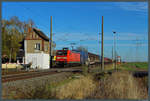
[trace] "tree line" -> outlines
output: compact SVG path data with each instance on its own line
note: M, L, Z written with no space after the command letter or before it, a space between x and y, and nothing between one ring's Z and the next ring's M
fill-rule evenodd
M2 22L2 61L6 60L6 59L10 61L8 62L12 62L16 61L16 58L17 54L19 51L21 45L20 43L26 35L27 33L28 28L30 27L34 27L35 25L33 21L32 20L24 21L19 20L19 18L15 16L11 17L9 20L3 19Z

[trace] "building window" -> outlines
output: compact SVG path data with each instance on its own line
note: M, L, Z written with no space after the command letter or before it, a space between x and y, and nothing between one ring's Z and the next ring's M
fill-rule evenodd
M40 50L40 43L36 43L35 46L35 50Z

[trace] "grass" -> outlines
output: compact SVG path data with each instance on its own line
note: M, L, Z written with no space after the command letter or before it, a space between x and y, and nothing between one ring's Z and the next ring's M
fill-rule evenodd
M25 93L22 89L18 90L18 95L12 95L13 100L14 99L25 99L23 98L30 99L146 99L148 96L148 90L147 92L148 84L148 77L141 78L141 79L133 77L131 73L127 72L133 70L135 70L141 66L143 66L145 69L146 63L128 63L119 65L117 67L123 71L114 72L111 74L109 74L105 72L100 72L100 68L99 66L95 68L91 69L92 73L88 73L88 68L86 67L83 68L83 73L81 74L74 74L70 77L66 79L59 82L49 82L42 86L41 85L39 86L35 84L35 89L30 90L26 92ZM105 70L109 70L110 71L114 69L112 64L105 66ZM136 66L136 68L131 67Z
M82 70L83 70L82 74L86 76L88 73L88 68L90 67L86 66L82 66Z
M131 67L133 66L131 66L127 64L122 64L118 66L118 69L128 71L136 71L138 69Z
M90 69L90 71L94 74L102 72L101 71L101 66L100 65L98 66ZM109 65L105 65L104 68L105 71L110 70L108 71L114 70L113 65L114 64L107 64Z
M12 92L9 97L9 99L82 99L88 96L95 90L96 86L92 76L88 75L85 76L80 74L75 74L71 77L69 78L59 82L48 83L42 86L40 84L40 86L36 84L34 85L35 87L35 89L32 89L32 87L25 91L26 90L21 89L17 89L17 94L16 94Z
M148 63L146 62L132 62L128 63L124 66L133 67L144 69L147 69L148 67Z
M147 94L147 77L146 77L140 80L143 80L138 82L138 81L139 80L135 78L127 71L123 71L119 72L115 72L111 74L103 73L99 73L95 75L94 76L88 73L86 76L82 74L75 74L70 77L69 78L59 82L47 83L45 85L41 86L35 84L35 89L24 91L20 89L18 90L18 94L14 95L13 92L10 98L13 99L146 99L148 95ZM139 83L140 82L143 82L141 86Z
M129 62L127 63L123 63L119 65L118 66L119 69L124 70L131 71L144 70L148 70L148 63L146 62Z
M137 81L129 72L125 71L121 72L116 72L114 73L110 76L105 77L104 79L100 79L99 82L99 84L96 91L95 90L95 94L92 95L88 98L101 99L146 99L148 95L147 96L147 92L146 88L141 88L143 87L139 86Z
M59 88L56 92L56 98L59 99L83 99L90 95L94 90L95 90L96 86L95 82L94 82L92 77L88 75L89 76L81 76L80 79L72 80L74 81L70 82L69 83L64 85L60 87Z
M6 98L11 99L59 99L57 98L58 92L59 94L58 88L63 86L64 85L68 84L68 83L73 81L77 79L76 76L81 76L78 74L73 74L72 76L68 78L58 82L48 82L43 85L39 85L36 83L33 85L28 87L28 89L22 89L24 88L16 89L16 93L14 93L14 92L13 90L9 97ZM34 85L34 89L33 87Z
M130 63L131 65L135 65L136 68L148 69L148 62L136 62L134 63Z
M72 76L67 79L63 80L59 82L53 82L48 85L47 84L48 89L53 90L51 89L56 89L56 88L64 85L76 79L75 77L77 76L81 76L78 74L72 74Z

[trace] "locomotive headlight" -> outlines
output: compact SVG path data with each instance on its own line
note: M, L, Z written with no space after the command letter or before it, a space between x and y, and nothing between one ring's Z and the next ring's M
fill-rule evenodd
M67 57L57 57L57 59L67 59Z
M67 59L67 57L63 57L63 59Z

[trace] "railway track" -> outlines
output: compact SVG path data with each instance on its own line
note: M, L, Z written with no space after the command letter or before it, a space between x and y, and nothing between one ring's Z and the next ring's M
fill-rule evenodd
M14 81L19 80L27 79L37 77L48 75L50 75L62 72L82 72L82 66L77 66L79 67L75 67L63 68L54 68L45 70L41 70L29 72L15 74L3 75L2 76L2 83ZM98 64L94 64L92 65L96 65Z
M42 70L36 71L32 72L34 71L26 73L13 74L11 76L10 74L8 75L2 75L2 83L9 82L13 81L26 79L38 77L48 75L50 75L63 72L82 72L82 67L81 66L79 67L62 68L54 68L46 70ZM141 77L149 75L148 74L148 72L146 71L134 71L133 73L132 71L133 76L137 77ZM107 71L107 72L111 72L110 71ZM94 64L97 65L99 64ZM115 71L111 71L112 72L113 72Z
M32 73L28 73L15 75L3 76L2 79L2 83L7 82L19 80L27 79L37 77L43 76L46 75L55 74L58 72L53 72L47 71L49 72L44 72Z
M82 72L81 68L77 68L73 67L74 68L66 68L62 69L58 68L46 70L37 71L33 72L23 73L8 75L3 75L2 78L2 83L14 81L19 80L27 79L37 77L48 75L50 75L62 72Z

